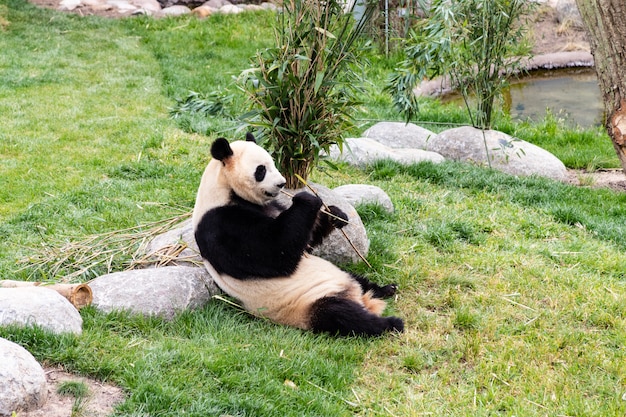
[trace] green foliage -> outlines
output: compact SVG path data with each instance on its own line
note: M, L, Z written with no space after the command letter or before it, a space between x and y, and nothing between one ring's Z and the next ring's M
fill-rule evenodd
M506 76L519 70L519 62L529 50L521 47L524 31L520 21L532 6L532 2L521 0L436 0L432 2L428 19L420 22L411 34L405 48L406 60L402 63L399 71L390 78L387 89L392 93L395 106L410 120L419 108L413 89L422 79L443 76L449 77L452 86L460 90L473 126L484 129L490 128L494 102L506 84Z
M276 32L276 46L259 51L253 68L243 71L239 78L239 85L247 93L252 111L243 117L252 126L261 129L266 145L273 154L279 170L285 175L289 189L300 187L298 176L306 180L312 170L318 164L320 151L326 151L334 144L342 145L342 136L352 125L352 115L354 108L360 104L357 93L360 81L354 66L358 64L359 50L359 38L374 8L373 4L368 3L367 10L358 22L353 22L351 14L344 12L342 2L335 0L323 1L290 0L283 3L284 12L279 16Z
M76 398L82 398L86 397L90 394L88 386L85 383L76 381L63 381L57 388L57 392L62 395L67 396L72 396Z

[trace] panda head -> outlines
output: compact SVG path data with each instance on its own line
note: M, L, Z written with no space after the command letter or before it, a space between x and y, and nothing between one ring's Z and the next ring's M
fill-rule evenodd
M221 176L228 186L236 195L245 200L256 204L263 205L275 199L285 185L286 181L275 166L274 162L269 153L256 144L253 134L247 133L245 141L237 141L230 143L224 138L217 139L212 145L211 154L214 159L221 162Z

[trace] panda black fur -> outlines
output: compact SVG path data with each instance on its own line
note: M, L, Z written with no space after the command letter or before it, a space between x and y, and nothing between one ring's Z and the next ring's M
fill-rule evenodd
M228 142L225 138L216 139L211 148L212 157L201 179L193 214L193 222L195 238L206 266L218 285L224 292L241 301L247 311L279 323L317 332L345 335L379 335L388 331L403 331L403 321L396 317L380 317L386 305L382 298L395 295L396 285L379 286L362 277L344 271L326 260L306 253L336 228L342 227L345 223L320 211L322 203L318 197L306 192L297 193L290 208L281 207L276 198L285 185L285 179L277 170L270 155L256 143L252 135L248 134L245 141ZM336 207L330 206L332 214L347 220L346 214Z

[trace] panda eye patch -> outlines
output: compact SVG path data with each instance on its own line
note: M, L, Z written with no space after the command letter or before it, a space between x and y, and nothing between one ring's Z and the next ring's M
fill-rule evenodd
M259 182L263 181L266 175L266 168L264 165L260 165L258 166L257 167L254 176L257 182Z

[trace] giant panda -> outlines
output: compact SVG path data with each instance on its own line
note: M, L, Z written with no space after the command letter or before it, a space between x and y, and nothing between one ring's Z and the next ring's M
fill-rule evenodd
M333 217L321 211L322 202L318 196L302 191L293 196L292 204L288 209L278 202L277 197L285 185L285 178L279 173L269 153L256 144L254 136L248 132L245 140L229 142L226 138L215 139L211 147L211 159L201 179L192 216L194 235L205 265L219 287L227 294L239 300L248 312L282 324L316 332L344 336L352 335L375 336L391 331L402 332L404 328L401 318L381 316L386 304L382 299L394 295L397 287L393 284L382 287L362 277L344 271L327 260L312 255L308 252L334 229L342 227L347 216L338 207L330 206Z

